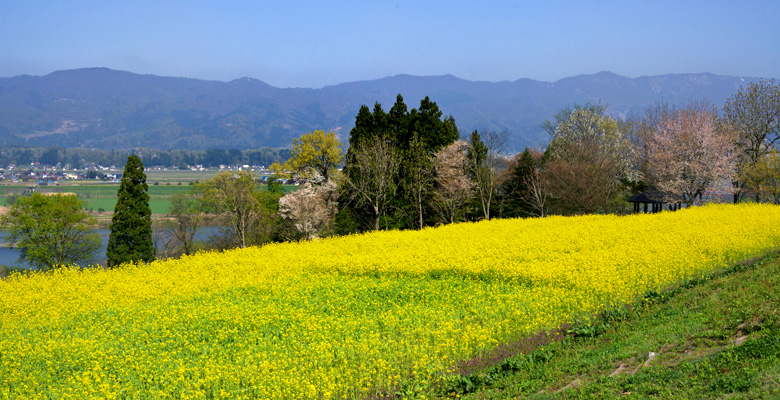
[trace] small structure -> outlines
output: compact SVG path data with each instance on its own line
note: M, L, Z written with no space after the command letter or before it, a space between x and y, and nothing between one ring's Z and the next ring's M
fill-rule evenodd
M664 210L664 205L668 204L668 209L671 211L675 211L681 208L681 202L672 200L675 196L653 189L652 189L631 197L626 201L633 203L634 214L642 212L647 213L656 213Z

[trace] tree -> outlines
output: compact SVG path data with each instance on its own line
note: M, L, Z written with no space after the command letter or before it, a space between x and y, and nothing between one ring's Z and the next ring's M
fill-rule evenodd
M259 189L254 192L254 196L258 202L259 206L259 217L250 232L251 243L258 245L272 241L278 233L282 220L279 214L279 201L285 194L283 187L272 179L269 179L266 186L265 190Z
M619 127L627 138L632 144L634 150L632 163L636 180L628 183L633 186L635 194L649 189L650 165L648 161L648 145L653 135L659 128L662 122L670 116L673 108L666 102L659 102L647 107L641 115L630 115L627 120L620 123Z
M59 163L60 159L59 150L56 148L50 148L43 152L40 158L41 164L48 165L55 165Z
M182 193L174 195L171 200L170 215L174 220L174 225L168 229L171 236L180 244L182 253L186 255L193 254L195 236L207 218L203 194L200 190L201 186L193 186L189 193Z
M400 93L395 103L387 114L377 102L371 112L368 106L361 106L350 134L349 145L343 171L346 177L345 183L350 181L353 185L346 184L342 187L339 208L340 226L350 226L349 231L375 229L377 225L376 210L358 193L353 193L354 184L365 179L356 172L365 169L356 165L355 150L359 148L365 150L379 139L385 142L380 151L392 149L397 162L391 187L393 195L382 207L381 216L385 221L385 227L406 228L419 228L434 221L435 208L431 203L434 197L431 176L433 172L432 160L436 151L457 139L459 134L452 116L444 117L436 104L428 96L421 100L419 109L408 110ZM364 199L357 202L358 197Z
M313 239L322 232L330 229L336 209L337 187L334 181L329 180L319 186L306 183L298 190L287 194L279 200L279 211L283 218L291 220L299 236L289 238L294 239L301 238L307 240Z
M425 207L431 194L431 190L433 186L433 170L431 161L433 156L427 150L424 143L420 140L419 136L415 133L403 157L404 162L403 167L405 173L403 185L404 189L412 203L413 208L416 215L417 228L420 229L424 228Z
M128 262L150 262L155 260L156 251L152 237L151 218L151 210L149 204L148 188L144 166L140 158L135 155L129 155L127 160L117 194L117 201L109 228L110 232L106 254L108 267L112 268Z
M658 128L650 137L648 143L648 160L650 168L651 181L659 190L677 195L690 206L699 201L706 190L724 180L731 182L735 176L735 163L734 138L727 133L719 132L717 128L717 117L715 108L705 102L689 104L684 108L674 110L661 121Z
M96 261L97 253L101 244L100 235L90 232L96 220L82 209L82 202L74 195L59 195L47 196L34 193L30 196L22 196L11 206L6 214L0 217L0 221L7 231L6 241L21 250L19 260L38 269L44 270L70 264L79 264L83 266Z
M502 160L500 156L504 149L508 137L508 133L504 131L499 133L487 131L480 135L476 129L471 135L468 150L468 154L470 169L483 215L483 219L490 219L491 215L491 205L496 194L496 190L499 186L498 174L500 165Z
M747 170L753 169L763 156L769 153L774 145L780 138L780 85L775 84L774 80L762 80L757 83L751 83L736 94L728 99L723 109L724 113L723 119L727 129L734 131L736 145L740 153L737 162L740 175ZM735 194L734 201L738 202L742 196L745 183L744 179L736 179L735 184ZM760 201L760 190L755 190L756 201Z
M760 197L758 198L772 197L772 201L776 204L780 204L780 155L775 148L772 152L761 157L753 166L744 168L741 172L739 179L749 187L754 189Z
M399 147L405 150L412 142L415 133L424 146L431 154L443 147L459 139L459 133L453 118L449 116L442 119L443 114L436 103L427 96L421 100L419 109L412 109L406 119L410 122L407 129L402 129L398 134L398 143Z
M261 223L262 215L259 202L255 196L256 182L251 172L245 171L232 172L228 171L218 172L212 179L202 183L200 189L203 194L207 210L222 217L229 228L229 235L233 245L244 249L249 243L249 232L253 229L253 225Z
M349 200L360 206L369 206L373 214L373 230L380 230L380 219L386 214L389 201L396 192L398 185L398 173L401 159L397 149L384 138L377 136L370 140L353 145L350 149L353 161L350 167L350 174L345 176L344 184L348 190Z
M285 171L292 171L299 179L312 180L316 182L329 180L338 166L343 160L343 147L333 131L326 133L320 129L292 140L293 147L290 159L281 166L277 163L271 166L278 176L283 176Z
M528 147L523 152L517 155L510 166L508 177L502 186L506 211L504 214L509 217L527 217L535 214L532 210L534 209L533 202L535 184L539 182L540 173L535 156Z
M474 184L468 176L469 165L465 150L469 144L461 140L444 147L435 153L434 164L436 188L435 193L435 204L445 223L455 223L458 211L466 200L473 194Z
M627 180L634 180L632 165L633 151L632 144L618 128L617 122L605 114L605 106L587 104L569 107L556 114L554 122L546 121L542 126L550 135L552 139L546 151L549 160L546 164L546 180L551 195L562 213L592 213L600 209L608 213L610 200L616 197L624 187L623 182Z
M534 153L533 156L535 163L532 172L524 177L525 190L521 192L521 199L525 200L526 204L530 205L529 216L545 217L548 213L550 193L548 180L543 169L544 167L544 159L542 154Z

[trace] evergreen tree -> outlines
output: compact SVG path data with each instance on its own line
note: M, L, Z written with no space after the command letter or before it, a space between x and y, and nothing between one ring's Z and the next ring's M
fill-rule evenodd
M107 264L109 268L128 262L150 262L154 260L156 251L152 238L151 219L151 210L149 204L148 188L143 163L137 155L129 155L117 195L117 202L110 226L110 234L107 249Z
M426 97L420 102L420 108L408 110L403 98L399 93L394 104L387 113L378 102L374 105L373 112L365 105L361 106L349 139L350 148L347 152L343 170L344 175L347 179L358 181L365 177L359 175L364 172L365 166L356 166L355 149L382 142L399 152L400 158L398 168L393 169L395 176L391 177L392 181L397 183L399 191L388 201L387 210L382 212L383 225L387 228L420 228L435 222L436 211L430 203L433 196L433 166L431 162L435 152L458 139L459 133L454 120L451 116L442 118L442 113L435 102ZM349 184L342 188L338 221L348 221L348 229L337 228L340 233L353 232L355 227L360 227L358 231L376 229L376 211L359 202L344 199L355 199L355 193L350 193Z
M505 197L505 208L504 217L528 217L533 215L532 208L528 201L530 194L529 184L534 177L536 166L536 161L528 147L519 155L515 159L514 165L512 165L509 177L503 184L502 191Z
M397 143L404 134L402 133L409 129L409 113L408 108L404 102L402 95L398 94L396 99L396 103L392 106L388 114L389 125L393 139Z

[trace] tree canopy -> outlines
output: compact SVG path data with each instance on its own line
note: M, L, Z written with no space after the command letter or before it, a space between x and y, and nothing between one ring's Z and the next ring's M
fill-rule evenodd
M568 107L555 115L555 121L546 121L543 126L552 139L547 148L549 186L560 212L567 213L592 213L599 209L609 212L609 201L615 197L620 190L623 181L634 179L632 165L633 155L633 145L619 128L617 121L605 114L606 106L587 104Z
M291 157L282 165L275 163L272 167L276 174L283 177L289 170L300 179L306 180L323 181L329 180L338 166L343 160L343 146L333 131L325 133L322 129L304 134L299 138L293 139Z
M99 235L91 232L96 220L82 209L82 203L75 195L54 195L50 196L34 193L30 196L20 196L0 220L7 231L6 241L20 249L19 262L26 263L36 268L44 270L71 264L87 265L96 261L101 242Z

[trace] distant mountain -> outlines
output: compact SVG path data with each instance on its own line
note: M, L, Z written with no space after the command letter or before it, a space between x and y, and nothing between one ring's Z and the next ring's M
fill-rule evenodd
M706 98L719 107L742 86L758 79L707 74L675 74L631 79L608 72L565 78L553 83L524 79L500 82L467 81L450 75L425 77L401 75L375 80L346 83L317 89L277 88L255 79L245 78L224 82L136 74L102 68L56 71L41 77L27 75L0 79L0 145L16 144L38 146L87 147L107 149L126 149L138 147L177 149L288 147L292 139L315 129L334 130L346 141L360 105L380 102L388 111L400 92L411 110L423 97L430 96L445 114L454 117L463 136L476 129L510 131L510 147L517 150L549 141L539 125L565 106L577 103L600 102L609 105L608 113L621 119L632 112L641 112L647 105L659 100L679 103Z

